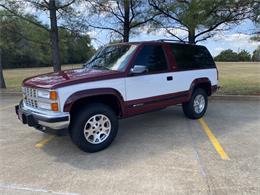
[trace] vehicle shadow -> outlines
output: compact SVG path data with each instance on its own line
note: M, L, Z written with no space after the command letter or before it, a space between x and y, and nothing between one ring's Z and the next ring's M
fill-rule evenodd
M111 145L106 149L97 153L85 153L78 149L71 141L69 137L59 137L49 144L44 147L43 151L49 155L55 157L55 161L68 164L74 167L85 170L93 170L100 169L104 170L119 169L136 164L140 166L152 163L160 164L160 161L173 161L177 159L176 155L181 155L178 162L196 160L196 158L192 152L192 145L194 141L201 145L206 144L214 154L216 153L208 138L197 121L188 119L184 115L180 106L173 106L166 109L137 116L120 121L118 136ZM260 118L254 115L259 112L258 107L253 104L245 104L225 102L220 102L212 101L209 106L207 113L204 119L213 130L216 136L220 139L225 136L236 133L238 127L242 128L251 122L257 121ZM186 162L185 168L190 165ZM156 162L152 162L153 158Z
M58 137L53 141L44 147L43 151L52 156L55 156L55 161L66 163L78 168L90 170L95 169L118 169L133 163L144 163L148 160L164 153L171 151L177 147L181 147L188 142L190 143L190 138L185 140L187 132L185 129L187 129L186 119L183 114L180 106L175 106L167 109L144 114L130 118L121 120L119 126L119 131L117 136L113 143L105 150L95 153L86 153L77 148L70 140L69 136L63 137Z

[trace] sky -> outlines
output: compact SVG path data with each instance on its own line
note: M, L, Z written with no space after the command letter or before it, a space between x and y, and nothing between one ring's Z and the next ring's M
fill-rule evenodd
M218 32L214 37L210 38L205 41L197 43L200 45L203 45L207 47L213 56L218 55L222 51L227 49L231 49L236 52L238 52L244 49L251 53L255 50L260 43L256 42L250 40L251 32L257 28L251 21L248 20L238 25L234 25L228 30L222 32ZM163 31L161 31L147 34L146 31L137 35L130 37L130 41L143 41L163 39L174 39ZM89 32L89 35L94 39L92 43L96 48L104 44L108 43L110 39L110 35L108 31L96 31L98 30Z
M260 31L260 26L256 26L256 25L248 19L240 24L233 25L229 30L221 31L211 38L207 39L206 41L200 42L198 44L206 46L214 57L222 51L227 49L231 49L236 52L238 52L244 49L252 54L257 47L260 43L258 42L251 41L250 38L252 31ZM130 36L130 41L143 41L163 39L174 39L162 30L158 30L157 32L149 33L145 30L142 32L141 30L140 34L134 36ZM90 30L88 33L92 39L92 45L96 48L108 43L111 39L111 35L110 31L104 30ZM37 17L44 23L49 23L49 19L47 15L42 14ZM186 32L177 31L176 33L180 33L178 34L181 35Z

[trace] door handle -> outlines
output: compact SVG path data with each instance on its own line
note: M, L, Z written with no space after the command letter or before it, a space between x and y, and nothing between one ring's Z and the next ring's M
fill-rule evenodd
M173 80L173 77L171 76L167 76L167 81L169 81Z

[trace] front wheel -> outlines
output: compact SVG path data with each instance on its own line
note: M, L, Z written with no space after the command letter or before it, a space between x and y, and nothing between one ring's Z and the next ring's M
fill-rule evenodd
M201 118L205 113L207 109L208 102L208 98L207 94L204 89L198 88L193 93L189 102L186 102L182 104L183 111L184 113L188 118L195 119Z
M77 113L74 117L73 123L71 127L71 137L73 142L82 150L86 152L96 152L104 149L110 145L116 136L118 129L118 121L117 117L114 112L111 108L104 104L98 103L93 103L88 105Z

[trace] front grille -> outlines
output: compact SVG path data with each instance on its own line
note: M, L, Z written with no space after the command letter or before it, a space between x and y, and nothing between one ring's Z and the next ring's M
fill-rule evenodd
M24 95L28 97L38 98L37 97L37 90L32 88L25 87L24 90Z
M25 88L24 86L23 91L24 98L23 98L25 105L30 107L35 108L37 109L38 107L38 102L36 98L37 98L37 90L32 88L26 87Z

